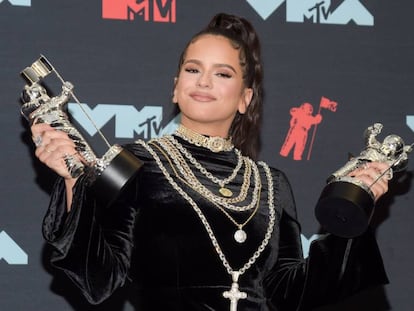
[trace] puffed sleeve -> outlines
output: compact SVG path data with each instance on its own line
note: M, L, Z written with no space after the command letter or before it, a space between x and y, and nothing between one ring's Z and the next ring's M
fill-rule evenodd
M52 265L64 271L79 288L90 303L97 304L109 297L114 290L123 285L128 275L133 244L133 236L134 224L140 210L132 203L136 200L137 190L139 186L140 173L138 173L135 180L129 184L116 201L108 207L99 206L90 188L86 185L84 177L80 177L74 187L71 212L66 214L66 196L64 180L59 179L54 188L49 207L43 222L43 233L45 240L55 248L51 258Z
M273 303L282 311L305 310L339 301L355 293L371 286L383 284L388 282L383 263L373 232L368 231L363 235L353 239L346 239L329 234L311 243L308 257L304 260L303 256L300 236L301 232L297 219L295 205L290 186L283 173L275 172L278 186L277 192L282 209L280 228L279 253L277 262L265 279L265 286Z

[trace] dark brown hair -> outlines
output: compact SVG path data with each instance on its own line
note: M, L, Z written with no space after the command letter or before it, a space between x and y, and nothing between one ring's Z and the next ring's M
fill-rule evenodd
M229 134L236 148L240 149L243 154L255 159L257 158L260 148L260 132L262 111L263 93L263 88L262 84L263 78L263 69L261 61L261 49L258 36L251 23L244 18L223 13L216 14L205 28L193 36L185 48L180 58L178 72L179 72L183 63L188 46L201 36L209 34L222 36L230 40L234 48L239 50L240 65L243 71L243 79L245 87L252 88L253 92L252 99L244 115L237 113L232 123Z

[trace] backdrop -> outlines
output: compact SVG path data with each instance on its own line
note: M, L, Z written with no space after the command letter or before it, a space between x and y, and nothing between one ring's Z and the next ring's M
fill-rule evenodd
M295 192L300 220L303 225L303 243L305 256L310 242L320 231L314 216L314 206L329 174L344 164L350 154L358 154L364 146L363 133L368 126L376 122L383 122L384 128L380 136L396 133L408 143L414 143L414 87L414 25L412 1L340 0L142 0L63 1L49 0L0 0L0 92L1 162L0 201L0 310L134 310L134 304L127 289L118 291L115 296L99 307L88 306L77 290L67 279L51 268L46 259L49 251L41 236L41 222L47 207L51 187L56 177L33 158L33 146L26 122L20 115L20 95L25 83L19 73L42 55L46 56L64 78L75 84L75 94L111 143L122 143L140 138L148 139L172 130L176 125L172 115L171 93L179 55L190 36L206 24L215 13L226 12L245 16L256 27L262 40L265 69L265 104L261 159L287 172ZM379 202L373 222L390 281L389 285L366 291L341 303L319 310L412 310L414 290L413 211L412 166L410 162L406 174L399 174L392 183L390 193ZM74 121L100 152L104 148L95 130L81 113L78 105L71 103L69 107ZM299 135L290 128L292 118L308 130ZM60 93L60 82L50 78L51 91ZM319 112L323 120L316 125L313 117Z

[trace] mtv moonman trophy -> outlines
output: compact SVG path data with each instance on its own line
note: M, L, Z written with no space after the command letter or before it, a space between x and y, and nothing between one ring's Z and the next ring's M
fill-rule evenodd
M21 73L22 77L28 82L24 89L22 99L24 103L21 109L22 115L28 120L31 125L35 123L48 123L56 129L67 133L76 145L76 149L83 158L85 162L80 162L77 158L72 155L64 155L64 159L69 172L72 177L76 178L82 174L86 174L87 181L99 195L97 197L105 203L108 204L116 198L122 189L141 167L142 162L136 158L133 154L118 145L111 146L92 120L84 110L83 110L110 149L100 158L96 156L90 146L81 134L70 122L67 114L64 110L67 103L72 97L79 105L80 103L73 91L73 85L69 82L65 81L45 57L42 56L30 66L24 69ZM42 80L53 71L62 83L62 90L59 95L52 97L49 96L45 88L41 84ZM38 138L34 138L36 145L42 144Z
M401 171L405 169L408 163L408 158L407 153L411 152L414 145L405 145L403 140L398 135L389 135L385 137L382 143L375 138L381 131L384 126L380 123L376 123L366 129L365 136L365 141L366 147L358 156L351 159L341 168L332 174L328 179L328 183L322 192L315 208L315 215L322 227L331 233L341 237L352 238L364 233L367 229L374 211L374 195L370 189L378 180L384 176L391 180L393 176L393 172ZM378 161L387 163L389 167L387 171L377 177L371 185L367 186L346 175L357 168L362 167L371 161Z

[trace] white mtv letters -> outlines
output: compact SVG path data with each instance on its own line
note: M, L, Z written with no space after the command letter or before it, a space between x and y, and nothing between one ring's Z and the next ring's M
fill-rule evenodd
M6 2L8 2L13 5L16 6L31 6L31 0L6 0ZM3 1L4 3L4 0L0 0L0 5Z
M98 104L92 109L86 104L69 103L68 108L71 115L86 131L91 136L96 134L97 130L87 116L91 118L99 130L114 118L115 124L115 138L134 138L135 134L142 136L145 139L153 138L164 134L173 132L177 126L178 121L178 117L174 118L166 127L161 127L163 112L162 106L147 106L138 111L135 106L131 105Z
M5 260L8 264L15 265L28 265L28 256L19 246L5 231L0 231L0 260Z
M310 20L314 23L327 24L336 24L343 25L347 24L351 21L354 21L357 25L370 26L374 26L374 17L359 0L344 0L333 12L331 8L331 0L271 0L267 1L259 0L246 0L258 13L263 19L267 19L272 13L278 9L280 5L286 2L286 22L297 22L302 23L306 20Z
M357 0L344 0L332 13L330 9L331 4L331 0L317 1L319 0L309 0L305 1L301 0L287 0L286 20L290 22L303 22L305 17L312 20L314 23L329 24L336 24L343 25L347 24L351 21L353 21L358 25L363 25L370 26L374 25L374 19L371 13Z

